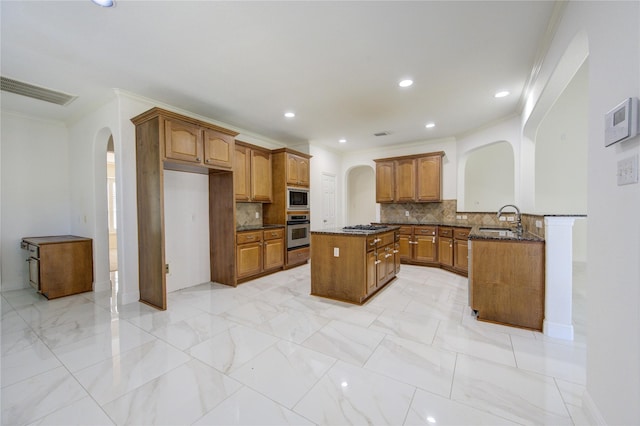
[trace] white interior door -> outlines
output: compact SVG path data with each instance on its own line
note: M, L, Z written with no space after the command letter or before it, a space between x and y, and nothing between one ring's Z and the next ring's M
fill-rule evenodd
M322 225L323 229L336 227L336 176L334 175L322 173Z

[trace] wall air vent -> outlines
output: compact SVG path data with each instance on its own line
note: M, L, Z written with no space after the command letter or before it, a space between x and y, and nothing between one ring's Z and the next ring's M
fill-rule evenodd
M389 132L384 131L382 132L373 133L375 134L373 135L378 137L381 136L386 136L390 134Z
M76 96L26 83L1 76L0 79L0 90L9 92L52 103L59 105L66 106L78 97Z

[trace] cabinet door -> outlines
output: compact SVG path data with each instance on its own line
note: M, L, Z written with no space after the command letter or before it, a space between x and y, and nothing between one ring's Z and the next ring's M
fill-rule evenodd
M419 262L423 262L430 263L437 262L437 246L436 242L437 238L435 235L431 236L416 234L414 238L416 243L418 243L414 245L414 260Z
M454 240L454 268L464 271L468 271L468 240Z
M203 138L204 164L210 167L231 170L233 166L234 143L234 139L232 136L210 129L205 129L203 132Z
M416 163L414 159L404 159L402 160L396 160L395 165L395 201L400 202L414 202L416 199L416 169L415 167Z
M281 267L284 265L284 254L285 248L283 239L275 239L271 240L264 241L264 271L269 270Z
M236 145L234 151L235 151L234 160L234 169L233 173L234 177L234 181L235 201L250 201L250 149L243 146Z
M394 244L389 244L385 249L385 273L386 271L384 282L387 282L392 279L395 275L396 271L394 251Z
M387 272L387 265L388 265L386 257L387 251L385 251L383 247L377 250L376 279L376 287L380 287L386 282Z
M178 120L173 119L169 120L164 121L165 138L164 138L165 158L196 163L202 163L202 141L201 130L198 126Z
M377 262L378 256L376 251L371 251L366 253L366 267L367 271L366 276L366 289L368 295L375 290L377 286Z
M287 175L287 185L306 187L308 187L310 179L309 174L309 160L291 153L286 153Z
M401 263L400 246L399 242L395 242L397 243L394 243L394 260L395 274L397 275L400 271Z
M253 243L249 243L237 245L236 250L237 278L244 278L262 272L262 260L263 248L261 242L257 242Z
M406 261L411 260L412 256L412 235L400 235L398 243L399 257L399 261Z
M439 155L433 155L416 159L417 165L417 201L427 202L432 201L441 201L441 167L442 157Z
M259 202L272 202L272 178L271 153L267 151L251 150L251 165L250 169L251 189L251 200Z
M381 203L390 202L394 201L394 161L376 162L376 202Z
M438 241L438 255L439 263L443 265L449 266L453 266L454 260L453 241L451 238L443 237L439 237Z

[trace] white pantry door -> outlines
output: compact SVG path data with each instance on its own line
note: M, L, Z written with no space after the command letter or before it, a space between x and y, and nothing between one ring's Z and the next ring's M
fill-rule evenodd
M336 226L336 176L334 175L323 173L322 176L322 225L323 229L332 228Z

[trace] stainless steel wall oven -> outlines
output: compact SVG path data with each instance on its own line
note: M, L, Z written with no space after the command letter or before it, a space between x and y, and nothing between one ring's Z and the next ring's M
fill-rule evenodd
M308 214L303 214L289 213L287 216L287 250L292 250L304 247L308 247L310 244L310 219Z

